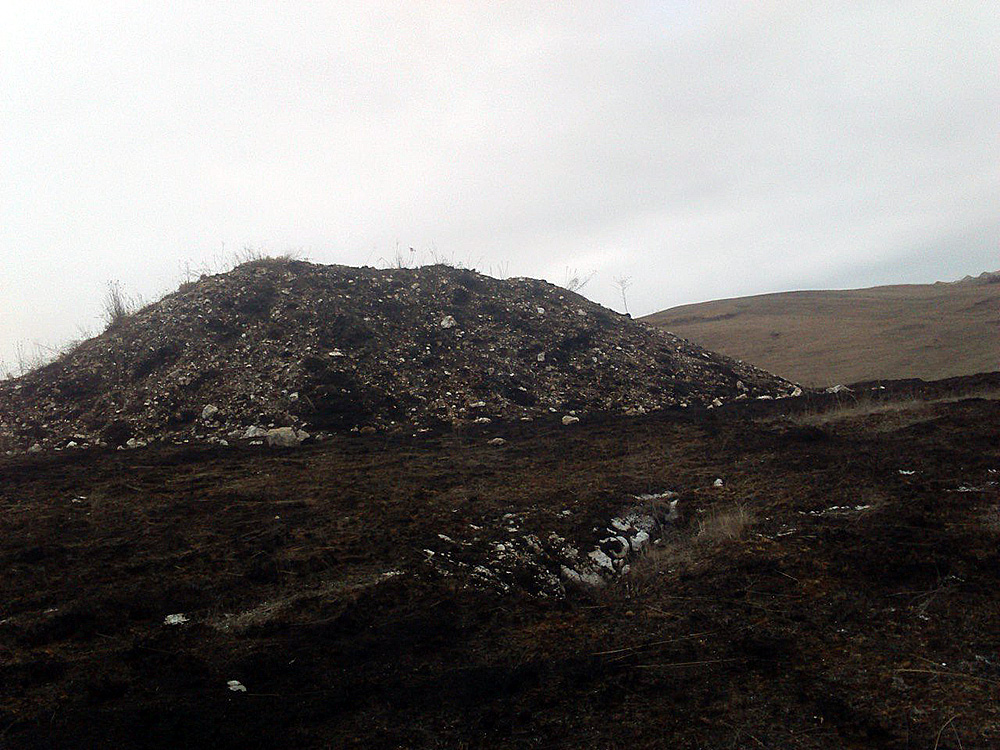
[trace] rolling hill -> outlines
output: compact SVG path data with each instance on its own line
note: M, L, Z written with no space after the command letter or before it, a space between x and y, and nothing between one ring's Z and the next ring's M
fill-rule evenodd
M922 285L896 285L853 290L799 291L713 301L676 307L647 316L644 320L702 346L747 361L803 385L820 386L869 380L912 378L934 379L1000 370L1000 271L953 282Z

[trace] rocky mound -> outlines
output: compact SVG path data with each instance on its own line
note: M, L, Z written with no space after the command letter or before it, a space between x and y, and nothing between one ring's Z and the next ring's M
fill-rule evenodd
M137 443L157 439L214 441L257 436L267 427L290 427L317 435L327 431L378 429L422 430L442 425L614 411L634 412L791 393L792 385L758 369L711 352L599 306L565 289L532 279L501 280L445 266L384 270L319 265L295 261L258 261L182 286L178 291L132 315L50 365L0 385L0 434L10 447Z

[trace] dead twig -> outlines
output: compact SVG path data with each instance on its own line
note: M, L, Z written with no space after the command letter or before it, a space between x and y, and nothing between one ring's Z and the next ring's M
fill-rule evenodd
M684 662L679 662L656 664L634 665L634 668L643 669L659 669L680 668L732 662L745 661L745 659L737 657L731 658L708 660Z
M910 668L899 668L894 671L901 673L914 673L929 674L937 676L942 676L957 677L966 679L1000 686L1000 680L979 677L958 672L943 670L920 669Z
M934 750L938 749L941 737L944 730L959 716L956 714L949 719L942 725L937 734L936 741L935 740Z
M719 631L707 631L654 642L642 645L592 653L591 656L605 656L625 653L626 652L633 652L671 643L690 639L707 635L711 635Z

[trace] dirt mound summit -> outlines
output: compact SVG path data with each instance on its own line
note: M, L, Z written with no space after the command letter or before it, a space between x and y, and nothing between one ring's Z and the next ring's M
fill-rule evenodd
M216 441L260 437L266 428L287 427L317 435L328 431L375 429L425 430L436 426L601 412L633 412L791 393L792 385L759 369L707 351L546 282L524 278L503 280L445 266L386 270L320 265L299 261L258 261L191 283L128 317L57 361L17 379L0 383L0 434L10 447L109 444L167 439Z

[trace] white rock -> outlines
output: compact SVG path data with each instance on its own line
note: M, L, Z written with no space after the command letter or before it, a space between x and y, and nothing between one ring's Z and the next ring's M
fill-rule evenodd
M211 404L204 406L201 415L201 419L204 421L208 421L214 419L219 412L219 408Z
M336 358L343 357L346 355L339 349L333 349L328 353L330 357L334 357Z
M719 398L715 398L712 402L712 406L717 408L723 406L723 401Z
M561 420L562 424L567 426L581 422L578 417L571 415L564 415Z
M638 552L649 543L650 537L648 532L640 530L631 538L630 543L633 551Z
M40 453L43 449L39 443L35 443L28 449L28 453Z
M790 395L791 397L796 398L802 396L803 392L801 388L801 387L796 386L793 390Z
M562 565L560 571L563 578L568 581L594 587L603 587L606 583L603 578L593 571L586 571L582 573L568 566Z
M626 537L618 535L601 541L601 544L605 546L603 551L611 557L618 558L624 558L630 551L630 546L629 541Z
M298 392L294 392L290 394L289 394L288 398L290 402L295 402L299 399L299 395Z
M75 441L70 440L67 444L66 448L77 448L79 444Z
M612 559L599 548L588 553L588 556L599 566L613 572L614 566Z
M626 531L630 530L631 526L628 522L627 524L623 519L617 517L612 519L610 523L610 527L616 530L621 531Z
M282 427L268 430L266 434L268 445L272 447L295 447L299 445L301 440L296 430L290 427Z
M450 329L455 327L457 323L453 316L447 315L440 321L440 327L444 329Z
M506 440L501 437L497 437L488 441L488 444L492 446L501 446L506 444Z
M720 488L724 486L724 481L720 478L718 478L714 481L713 486L717 488Z
M250 426L243 434L243 439L254 439L264 437L267 435L267 429L257 426Z
M164 624L169 625L182 625L190 620L182 613L168 614L164 619Z
M247 691L246 687L238 680L230 680L227 682L227 686L230 691L237 692L241 692L246 693Z
M852 392L851 389L843 385L839 384L834 386L827 388L825 392L831 394L838 394L842 392Z

